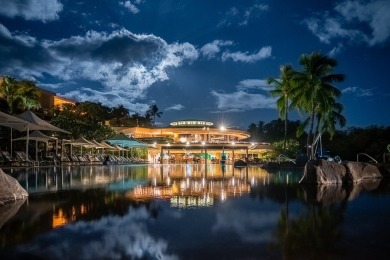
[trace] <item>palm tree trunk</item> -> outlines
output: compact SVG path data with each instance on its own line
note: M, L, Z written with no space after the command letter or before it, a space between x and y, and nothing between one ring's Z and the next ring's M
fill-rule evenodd
M285 127L284 132L284 137L283 150L285 153L286 149L286 145L287 135L287 131L288 125L287 127L288 113L288 100L286 97L285 104L285 112L284 123L285 121L284 129Z
M313 159L312 141L313 140L312 135L313 135L314 121L314 116L315 112L313 108L310 115L310 126L307 138L307 155L309 159Z

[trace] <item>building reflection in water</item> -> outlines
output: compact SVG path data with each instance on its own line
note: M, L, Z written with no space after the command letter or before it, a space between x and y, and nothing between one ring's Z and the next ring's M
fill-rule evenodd
M212 164L208 165L197 165L181 164L173 165L156 165L153 167L149 167L148 178L150 181L149 186L144 186L140 185L127 192L126 196L134 200L148 200L156 198L169 199L172 207L190 207L209 206L213 205L215 199L223 201L230 197L239 196L245 193L249 193L251 189L251 185L256 185L261 178L263 182L269 181L268 173L264 169L251 167L235 169L233 166L224 166Z
M224 166L213 164L206 165L202 164L157 164L153 165L122 165L100 166L75 166L9 169L5 171L17 179L22 186L28 191L30 195L56 192L63 190L85 190L95 188L103 188L105 192L110 192L111 196L105 199L114 200L117 195L135 201L143 201L147 202L154 199L162 199L169 200L171 207L206 207L214 205L216 200L223 202L230 197L240 196L249 193L253 187L268 185L271 178L278 177L258 167L236 168L230 165ZM97 205L86 205L81 202L73 205L67 205L66 211L61 204L52 204L52 228L60 227L67 223L76 221L78 217L88 214L89 210Z

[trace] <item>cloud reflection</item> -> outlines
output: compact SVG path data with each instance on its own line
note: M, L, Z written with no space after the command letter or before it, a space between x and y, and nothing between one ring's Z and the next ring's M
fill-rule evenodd
M131 209L126 216L111 216L105 217L99 220L90 222L80 221L74 224L68 225L63 228L42 236L31 244L19 247L18 253L29 253L37 256L48 257L51 259L106 259L139 259L179 259L174 255L169 255L167 252L168 243L164 240L155 238L147 232L146 221L150 218L145 208L141 209Z
M213 232L231 232L235 233L239 236L242 241L251 243L266 242L272 240L272 228L278 220L279 216L279 212L248 212L237 210L226 212L219 212L216 216L216 223L212 228Z

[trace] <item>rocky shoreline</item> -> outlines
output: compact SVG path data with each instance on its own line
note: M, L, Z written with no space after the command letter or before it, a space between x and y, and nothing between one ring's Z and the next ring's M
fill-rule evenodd
M378 165L369 163L361 162L344 161L340 163L320 159L308 161L304 167L304 174L300 181L301 184L338 184L359 183L365 180L381 179L390 177L390 166L387 164L378 164Z

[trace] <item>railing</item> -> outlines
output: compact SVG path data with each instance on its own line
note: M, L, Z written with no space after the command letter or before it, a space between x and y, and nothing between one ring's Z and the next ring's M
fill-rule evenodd
M378 161L369 155L365 153L360 153L358 154L357 155L357 162L359 162L359 155L364 155L376 163L378 163Z
M296 164L295 159L292 159L283 154L279 154L277 158L278 163L280 163L282 158L286 161L293 162L295 164Z

